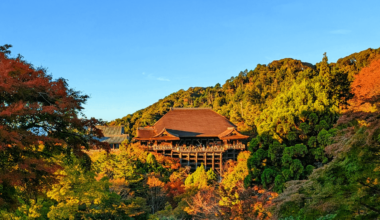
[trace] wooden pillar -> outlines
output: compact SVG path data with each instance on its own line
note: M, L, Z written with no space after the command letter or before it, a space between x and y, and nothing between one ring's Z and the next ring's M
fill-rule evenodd
M213 152L212 155L212 168L214 171L215 159L215 152Z
M187 165L190 166L190 151L188 154L188 161Z
M196 162L195 167L198 167L198 152L196 152L196 157L195 155L196 159Z
M205 152L204 155L204 165L206 168L207 164L207 152Z
M223 162L222 164L223 158L222 157L222 153L220 153L220 174L222 174L222 169L223 167L222 168Z
M182 167L182 152L179 152L180 163Z

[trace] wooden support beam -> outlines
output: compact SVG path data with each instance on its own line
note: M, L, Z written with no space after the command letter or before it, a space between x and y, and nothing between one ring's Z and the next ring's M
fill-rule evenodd
M204 156L204 165L206 169L207 163L207 154L205 151Z
M190 165L190 151L188 154L188 163L187 163L189 167Z
M195 155L196 159L195 157L196 161L195 167L198 167L198 152L196 152L196 157Z
M222 172L223 168L222 170L223 167L222 164L223 166L222 162L222 158L223 160L222 156L223 158L222 153L220 153L220 174L222 174L223 170Z
M212 168L214 171L215 159L215 152L213 152L212 155Z

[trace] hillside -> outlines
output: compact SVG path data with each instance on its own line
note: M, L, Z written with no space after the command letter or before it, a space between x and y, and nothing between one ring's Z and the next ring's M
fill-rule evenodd
M1 106L0 147L0 215L2 219L252 219L260 220L279 219L285 220L376 219L380 218L380 110L380 49L370 49L341 58L335 63L329 63L327 56L323 56L322 61L313 65L292 59L284 59L241 72L237 77L232 77L222 86L218 84L213 87L188 89L176 92L146 108L110 123L125 125L127 132L133 134L138 126L152 125L172 107L209 107L236 123L242 132L251 135L246 151L239 153L237 161L229 160L222 166L221 178L211 169L207 171L203 164L192 173L186 167L182 167L179 159L148 151L138 143L123 142L118 150L109 151L109 145L98 141L102 134L98 124L105 124L101 120L80 118L82 106L89 97L69 88L65 79L53 80L44 69L36 69L20 56L14 58L10 57L9 45L0 46L1 99L5 100Z
M303 80L308 80L320 74L320 66L322 61L314 65L290 58L287 58L272 62L267 65L258 64L254 70L246 70L242 71L236 76L229 79L221 86L219 83L214 86L206 87L191 87L186 90L180 90L171 94L148 107L119 119L110 122L111 125L124 125L128 133L134 136L137 128L152 125L164 115L172 107L209 107L220 114L226 117L238 126L239 130L245 134L253 136L257 133L255 121L263 110L267 108L277 96L287 90L295 83L299 83ZM356 53L350 55L340 59L335 63L329 63L328 67L333 70L336 74L343 76L335 81L338 86L345 83L341 80L353 81L355 75L375 57L375 55L380 53L380 49L369 49ZM348 83L345 88L336 88L346 92L350 89Z

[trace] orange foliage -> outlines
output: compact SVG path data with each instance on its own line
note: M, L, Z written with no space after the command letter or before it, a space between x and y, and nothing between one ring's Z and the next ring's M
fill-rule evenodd
M184 182L181 180L174 180L176 181L171 181L165 184L165 188L170 198L174 198L176 196L183 194L185 191Z
M127 200L125 199L130 199L134 197L134 193L129 187L129 183L123 178L118 178L116 179L110 179L109 182L111 183L110 187L110 191L114 192L121 196L122 199Z
M361 108L355 110L364 110L368 111L372 104L378 102L380 99L380 56L379 56L373 60L368 67L364 67L355 77L355 79L351 85L352 91L355 95L351 102L348 102L355 108Z
M159 153L152 152L152 153L155 157L158 163L162 165L165 168L175 169L179 169L181 166L179 159L175 158L170 158L172 157L165 156Z
M160 187L164 187L165 184L160 180L154 176L149 176L147 182L147 183L149 187L149 188Z
M147 182L146 182L149 187L148 188L147 193L148 197L147 202L148 205L151 209L152 213L155 213L163 208L164 208L165 203L167 200L167 193L164 187L165 185L166 184L159 179L161 177L160 175L155 173L152 173L148 175Z
M201 188L199 192L189 199L187 202L189 206L185 208L185 211L197 219L220 219L222 215L221 210L218 203L219 203L220 197L215 188L211 187L207 188Z

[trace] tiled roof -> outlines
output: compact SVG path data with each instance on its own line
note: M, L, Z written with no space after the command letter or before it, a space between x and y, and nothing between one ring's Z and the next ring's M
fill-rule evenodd
M154 126L156 132L160 132L165 128L171 131L171 133L177 134L180 137L198 137L217 136L224 131L229 127L237 127L229 121L229 120L210 109L187 108L182 109L178 109L174 109L170 111L161 118Z
M155 136L156 134L154 130L154 128L138 128L137 132L136 137L143 138L149 138Z
M102 142L106 142L110 144L119 144L126 139L129 139L129 134L124 134L124 126L97 126L97 128L101 129L103 133L104 137L100 139L98 139Z
M218 135L219 137L223 137L228 135L233 132L236 131L235 127L228 127L230 128L226 128L228 129Z
M119 144L124 141L124 140L128 138L128 135L125 134L125 135L114 136L110 137L104 137L99 140L102 142L106 142L110 144Z
M184 108L174 108L166 114L158 121L154 124L153 128L139 128L137 131L136 140L143 139L154 138L154 136L157 136L165 130L170 134L174 136L181 137L217 137L221 134L227 134L231 131L236 129L236 126L227 119L210 109Z
M115 135L120 135L124 134L124 126L97 126L97 128L101 129L103 133L104 136Z

